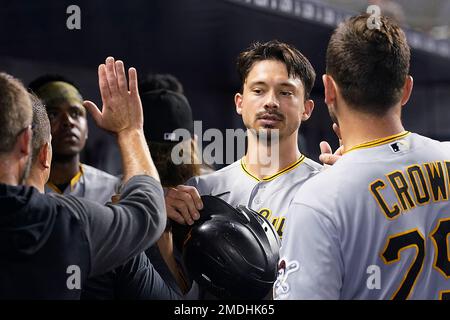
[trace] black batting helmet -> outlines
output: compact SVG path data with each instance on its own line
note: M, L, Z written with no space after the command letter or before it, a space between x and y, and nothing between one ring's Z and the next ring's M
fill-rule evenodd
M277 264L279 257L280 241L276 232L271 223L253 210L243 206L233 207L221 199L213 196L202 196L204 207L201 211L200 219L195 222L185 239L183 247L183 260L189 275L195 281L204 289L219 299L261 299L267 296L271 290L277 274Z

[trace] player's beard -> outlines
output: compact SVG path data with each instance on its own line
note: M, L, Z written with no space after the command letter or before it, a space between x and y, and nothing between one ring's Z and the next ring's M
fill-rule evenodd
M257 139L259 143L263 143L269 146L273 143L278 144L282 135L280 128L275 127L259 127L259 128L255 126L255 132ZM280 122L281 126L285 125L285 115L278 110L264 110L257 113L255 117L256 121L263 118L266 114L274 117Z
M20 185L24 185L29 175L32 163L32 161L31 156L29 156L25 164L25 166L23 170L19 179L19 183Z

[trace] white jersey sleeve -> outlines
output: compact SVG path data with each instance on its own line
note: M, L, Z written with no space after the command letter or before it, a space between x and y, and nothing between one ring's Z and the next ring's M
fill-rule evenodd
M274 285L274 299L339 299L343 275L343 265L340 251L337 231L331 220L310 207L294 203L289 210L289 214L295 214L296 219L292 219L286 228L282 248L282 254L279 265L279 276Z

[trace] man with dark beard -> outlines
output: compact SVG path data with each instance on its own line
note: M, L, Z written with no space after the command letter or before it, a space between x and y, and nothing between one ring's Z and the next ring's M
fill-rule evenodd
M115 193L119 179L107 173L80 162L80 154L84 148L88 134L86 111L83 105L83 99L77 87L70 81L59 75L45 75L30 83L29 87L43 102L46 107L51 126L53 157L50 177L45 189L45 193L54 192L61 194L68 194L89 199L103 204L109 201Z

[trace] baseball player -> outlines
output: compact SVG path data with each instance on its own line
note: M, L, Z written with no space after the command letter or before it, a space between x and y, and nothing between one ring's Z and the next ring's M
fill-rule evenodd
M57 75L44 75L31 82L29 88L44 102L49 116L53 140L52 139L53 160L51 166L50 177L45 187L45 192L78 196L103 204L110 201L120 183L120 179L103 171L80 162L80 155L85 146L88 134L87 117L86 109L83 105L83 99L77 87L64 77Z
M450 227L449 179L450 173L450 145L405 131L401 121L401 108L408 102L413 86L413 79L409 75L410 51L404 33L395 23L381 16L377 26L370 28L369 15L362 15L349 19L335 30L328 45L326 73L323 77L326 104L333 119L338 122L345 153L335 165L309 180L296 194L288 211L289 223L286 228L281 249L278 278L274 286L274 296L278 299L437 299L449 297L450 287L449 237Z
M236 112L242 116L245 125L248 129L248 149L243 158L216 172L188 179L187 185L169 189L166 194L166 205L169 217L180 223L192 224L199 216L198 210L202 208L199 194L219 196L233 206L244 205L258 212L272 222L279 236L282 237L286 222L285 214L296 189L321 169L320 165L301 154L298 148L298 130L302 121L308 120L315 105L309 97L315 78L315 72L309 61L295 48L287 44L276 41L272 41L262 44L256 43L239 55L237 64L242 86L241 92L235 95ZM260 154L268 154L273 142L263 138L264 134L269 135L276 130L278 134L279 156L272 157L270 165L266 167L260 160Z

